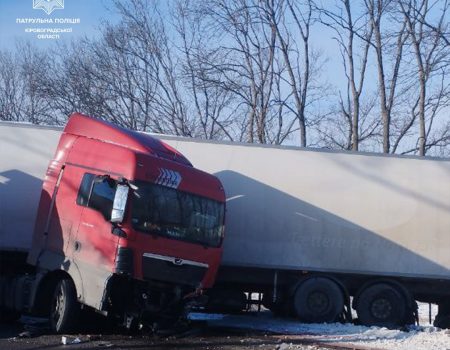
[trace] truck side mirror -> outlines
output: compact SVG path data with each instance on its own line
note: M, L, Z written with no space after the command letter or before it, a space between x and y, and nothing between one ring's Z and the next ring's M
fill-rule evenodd
M123 222L128 195L129 190L129 186L125 184L118 184L116 190L114 198L112 211L111 216L111 220L109 220L113 223L119 223Z

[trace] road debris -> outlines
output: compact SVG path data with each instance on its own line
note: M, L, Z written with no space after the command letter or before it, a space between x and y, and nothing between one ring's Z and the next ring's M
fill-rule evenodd
M61 342L63 345L78 344L82 342L80 338L76 337L77 338L70 338L66 336L62 336L61 341Z

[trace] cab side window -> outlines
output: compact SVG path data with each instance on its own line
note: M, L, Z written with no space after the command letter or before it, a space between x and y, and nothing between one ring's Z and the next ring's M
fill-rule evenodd
M77 198L77 204L83 206L91 208L100 212L106 220L110 220L116 188L116 181L110 178L101 176L97 176L93 174L86 173L83 177L79 190Z
M89 173L85 173L81 182L76 202L78 205L88 207L88 202L93 182L95 175Z

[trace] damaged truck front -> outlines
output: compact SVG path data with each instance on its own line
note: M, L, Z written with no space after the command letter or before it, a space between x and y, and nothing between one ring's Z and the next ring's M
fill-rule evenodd
M225 195L219 180L213 176L198 170L182 155L164 143L149 136L118 127L103 121L78 114L71 117L60 138L54 157L51 161L42 184L40 199L30 194L34 189L26 190L31 180L40 185L40 181L27 170L31 163L41 162L35 151L43 148L24 136L18 143L3 141L1 156L7 160L1 165L1 223L8 229L0 231L0 277L0 310L4 315L23 311L50 317L52 328L58 332L67 332L75 327L81 307L92 308L106 315L113 315L128 326L141 320L164 314L177 314L206 288L213 286L222 252ZM34 212L8 213L8 208L23 200L27 202L18 205L33 211L32 201L40 202ZM23 220L31 215L36 217L33 234ZM27 128L19 125L3 125L1 132L7 134L9 128ZM59 137L60 132L48 130L47 141Z

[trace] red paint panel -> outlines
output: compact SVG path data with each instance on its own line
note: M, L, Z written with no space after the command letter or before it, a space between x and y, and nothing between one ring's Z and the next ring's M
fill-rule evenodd
M83 115L84 114L76 113L71 116L69 121L64 130L65 133L77 135L99 140L103 142L112 143L141 152L150 153L160 157L172 160L188 166L193 166L183 155L167 144L146 134L126 129L105 121Z

